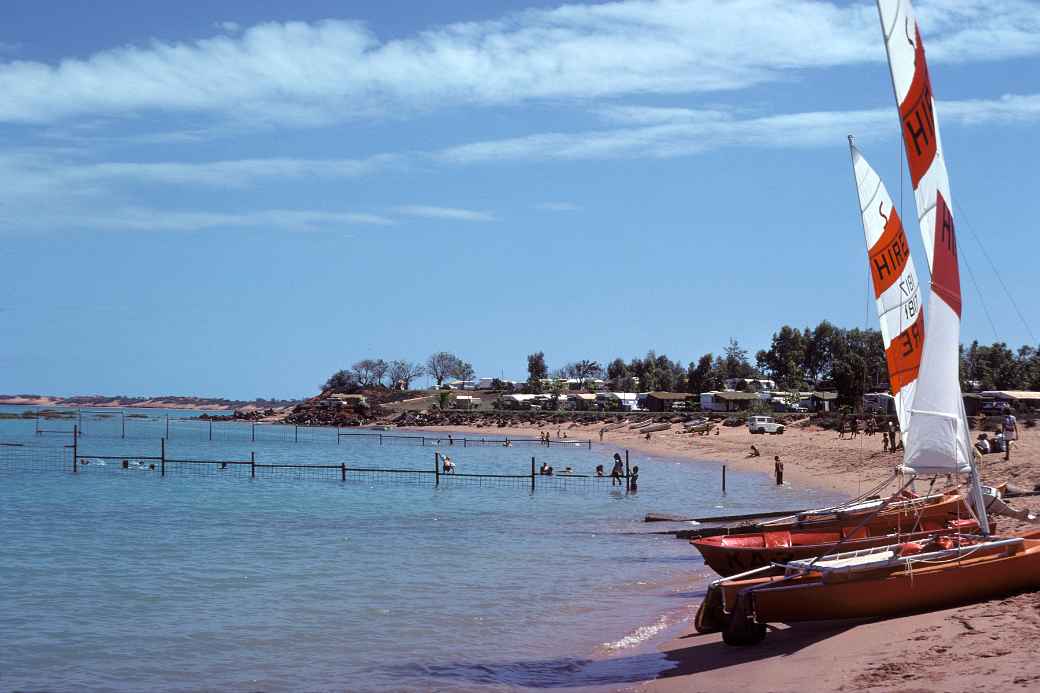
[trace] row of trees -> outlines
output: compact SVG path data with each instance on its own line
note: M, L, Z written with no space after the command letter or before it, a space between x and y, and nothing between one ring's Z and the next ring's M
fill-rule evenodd
M698 393L721 389L726 379L764 377L774 380L779 390L835 389L842 404L855 404L864 392L888 388L888 373L882 337L878 329L840 328L825 320L813 328L796 328L786 324L773 334L769 348L758 351L752 364L748 351L732 338L720 354L710 352L686 364L650 350L644 358L614 359L604 367L598 360L574 361L550 372L543 351L527 356L528 380L523 389L533 393L553 388L544 382L552 378L606 379L611 388L618 391L649 390ZM421 364L404 360L364 359L332 375L323 388L344 392L383 388L408 390L414 380L428 374L439 387L448 379L472 380L475 374L472 366L451 352L437 352ZM1040 389L1040 350L1026 345L1014 352L1002 341L986 346L975 342L961 350L961 386L964 391L1003 389Z
M879 330L841 329L824 320L814 328L799 329L786 325L773 335L770 349L757 352L753 365L748 352L734 339L718 354L709 352L686 364L650 350L644 358L623 359L615 357L604 369L598 362L586 360L568 364L553 375L583 379L605 377L610 387L618 391L649 390L698 393L722 389L725 380L733 378L768 378L776 381L778 390L805 390L825 387L836 389L842 402L853 403L866 391L887 385L887 371L882 339ZM528 390L538 391L549 372L542 351L528 356Z
M347 370L339 370L326 381L321 389L339 392L354 392L367 389L392 389L409 390L413 381L425 375L432 377L440 388L445 379L454 378L468 380L473 378L474 371L471 365L454 354L447 352L437 352L429 357L424 365L404 360L363 359L355 363Z
M960 372L962 390L967 391L1002 390L1040 390L1040 351L1030 346L1024 346L1013 352L1004 342L997 342L989 346L979 345L976 340L966 349L962 347L961 352Z

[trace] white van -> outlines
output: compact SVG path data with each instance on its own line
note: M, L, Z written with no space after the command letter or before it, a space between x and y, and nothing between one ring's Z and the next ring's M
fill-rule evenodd
M766 433L775 434L783 434L785 425L775 422L773 418L768 416L750 416L748 420L748 428L750 433L755 434L762 434Z

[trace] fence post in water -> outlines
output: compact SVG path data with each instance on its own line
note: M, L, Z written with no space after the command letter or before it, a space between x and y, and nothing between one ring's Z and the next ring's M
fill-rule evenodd
M166 426L165 437L168 438L169 436L169 416L167 413L166 418Z
M722 465L722 493L725 494L726 492L726 465Z
M160 466L161 476L164 477L165 475L165 461L166 463L165 454L165 438L161 438L161 447Z
M435 462L435 485L439 486L440 466L440 456L439 452L435 452L434 460Z
M40 435L39 424L39 414L37 411L35 422L35 433L36 435Z
M344 462L341 462L340 468L341 472L341 481L345 482L346 480L346 466Z
M294 443L298 443L298 425L294 425Z
M590 438L587 442L588 444L588 449L591 450L591 446L592 442Z
M211 419L209 422L209 440L212 441L212 433L213 423Z
M255 429L256 425L254 421L251 425L251 442L255 442Z
M531 461L531 491L533 492L535 489L535 477L536 461L534 456L532 456Z
M125 433L125 412L121 412L121 417L122 417L121 421L122 427L121 436L124 440L126 436Z
M251 478L255 478L255 471L256 467L255 462L255 451L251 451Z
M336 431L336 441L338 445L340 442L340 428L337 424Z
M74 424L73 437L73 469L74 473L78 473L78 426Z
M627 450L626 453L625 469L626 487L626 491L630 490L631 482L630 470L628 457Z
M464 448L467 447L467 437L466 439L464 436L463 441Z
M379 434L379 444L382 445L383 443L383 435L381 434Z

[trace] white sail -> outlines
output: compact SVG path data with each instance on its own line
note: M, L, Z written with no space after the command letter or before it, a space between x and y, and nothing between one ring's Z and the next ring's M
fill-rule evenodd
M911 415L912 434L907 443L905 464L922 475L973 471L970 435L964 415L959 382L959 355L961 300L956 241L950 190L923 44L910 2L906 0L877 0L912 184L914 189L919 223L931 273L931 290L926 323L927 333Z
M915 393L924 342L925 330L918 278L901 221L888 192L880 178L852 142L850 135L850 148L878 316L886 354L890 384L900 428L905 434L909 429L909 419Z

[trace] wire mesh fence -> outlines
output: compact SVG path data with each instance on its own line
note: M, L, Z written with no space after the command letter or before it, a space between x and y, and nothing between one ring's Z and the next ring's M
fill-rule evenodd
M339 444L349 439L364 439L384 445L389 444L427 445L440 444L471 446L508 446L584 447L591 450L592 440L559 438L511 438L503 436L456 436L446 433L410 434L352 430L330 426L314 426L279 423L230 420L163 414L148 414L118 410L43 410L35 413L35 435L72 435L74 427L80 436L88 438L155 439L227 442L278 442Z
M613 480L606 476L568 473L544 474L536 470L535 458L514 473L459 473L442 466L440 454L435 452L431 465L425 468L399 468L338 464L263 462L252 451L247 459L178 458L167 455L165 440L161 441L157 455L132 452L109 454L82 451L77 436L71 445L47 445L39 443L0 443L0 473L31 471L63 472L80 475L142 474L159 478L216 478L278 480L318 480L342 482L385 483L451 487L512 488L531 490L579 491L624 485L630 487L628 474Z

